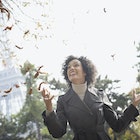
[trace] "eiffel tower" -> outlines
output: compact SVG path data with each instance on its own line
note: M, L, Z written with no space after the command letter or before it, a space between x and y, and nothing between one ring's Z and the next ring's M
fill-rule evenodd
M17 63L16 58L14 55L14 53L12 50L13 46L11 45L9 40L8 37L8 31L4 30L6 25L7 17L6 18L4 11L3 13L1 9L0 16L0 113L8 118L10 118L11 115L14 114L18 113L22 107L25 101L25 89L23 85L22 84L24 80L24 79L16 63Z

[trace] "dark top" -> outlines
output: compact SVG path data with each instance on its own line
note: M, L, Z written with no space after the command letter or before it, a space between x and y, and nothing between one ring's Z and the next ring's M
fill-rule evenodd
M113 130L117 132L120 132L126 128L127 128L131 121L136 121L136 119L135 119L139 114L138 110L131 104L131 105L127 107L123 113L123 115L119 116L115 113L111 106L110 106L104 102L103 101L104 95L100 96L99 97L100 93L95 93L99 96L97 96L92 92L88 90L87 89L83 102L76 93L71 89L65 94L58 97L57 106L56 112L52 112L48 115L46 117L46 112L45 110L42 114L44 121L44 123L47 127L50 133L53 137L58 138L62 137L66 132L67 124L68 121L70 125L70 126L74 133L74 137L73 140L111 140L104 130L104 126L105 120ZM106 94L102 92L101 94Z

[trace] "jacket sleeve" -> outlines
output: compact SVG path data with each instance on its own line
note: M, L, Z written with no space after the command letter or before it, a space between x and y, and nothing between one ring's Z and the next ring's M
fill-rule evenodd
M132 121L136 121L136 118L139 114L138 109L137 111L136 106L135 108L132 104L127 107L124 111L122 115L117 115L117 114L113 109L113 108L105 104L103 105L104 115L105 119L112 129L116 132L120 132L124 130L124 129L128 127L128 126Z
M46 111L43 112L42 115L44 121L44 125L46 125L48 129L50 134L55 138L59 138L63 136L66 132L67 122L65 115L63 106L62 101L62 100L59 96L57 103L57 107L56 112L54 111L52 112L48 115L46 115Z

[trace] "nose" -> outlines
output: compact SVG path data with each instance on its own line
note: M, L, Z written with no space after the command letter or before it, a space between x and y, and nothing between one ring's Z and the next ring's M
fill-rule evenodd
M69 66L67 70L67 72L70 72L74 70L74 66Z
M71 69L74 69L74 66L72 64Z
M72 65L69 65L67 68L67 70L71 69L72 67Z

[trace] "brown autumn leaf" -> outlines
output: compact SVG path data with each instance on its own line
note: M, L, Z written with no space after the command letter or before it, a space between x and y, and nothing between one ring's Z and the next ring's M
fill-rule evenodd
M6 26L3 31L7 30L11 30L13 26Z
M31 31L28 30L24 32L24 36L22 37L24 37Z
M39 76L39 72L37 71L34 76L34 78L37 78Z
M17 88L21 87L17 84L13 85Z
M6 97L8 95L5 94L3 95L2 96L2 97Z
M16 45L14 46L19 49L23 49L23 47L20 47Z
M10 17L10 12L8 11L9 10L3 7L0 7L1 12L2 12L6 11L8 15L7 16L9 21Z
M40 70L43 66L43 65L39 67L37 71L41 71Z
M38 89L40 91L42 84L46 84L47 83L43 81L43 82L40 83Z
M8 93L12 91L12 87L9 89L4 91L4 93Z
M39 76L40 72L40 70L43 66L44 65L40 66L34 76L34 78L37 78Z
M32 87L30 87L28 94L31 95L32 93Z

